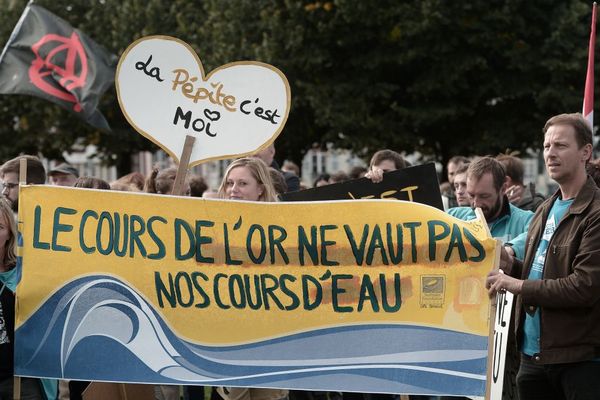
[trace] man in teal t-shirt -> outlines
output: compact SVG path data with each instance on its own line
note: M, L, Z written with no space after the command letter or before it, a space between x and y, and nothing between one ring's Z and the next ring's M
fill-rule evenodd
M567 210L573 202L574 198L566 200L556 199L547 218L545 227L533 261L532 266L527 279L531 280L543 278L543 271L549 243L554 233L559 222L565 214ZM538 308L533 315L526 314L524 324L524 334L522 350L525 355L532 356L540 351L539 343L540 329L540 311Z
M521 354L521 363L517 378L517 387L520 399L571 399L600 400L600 190L586 172L586 165L592 155L592 133L588 122L579 114L561 114L549 119L544 128L544 159L548 175L559 184L559 190L538 208L530 225L522 264L515 262L507 264L504 271L490 273L486 281L490 296L503 289L517 295L515 314L517 339Z

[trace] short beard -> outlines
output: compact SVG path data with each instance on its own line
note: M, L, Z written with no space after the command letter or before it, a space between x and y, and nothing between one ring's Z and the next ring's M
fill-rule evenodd
M491 222L494 221L490 218L496 218L500 212L502 208L503 204L503 199L502 194L499 194L498 197L497 201L492 209L489 210L489 214L488 212L486 216L485 212L484 215L487 222Z

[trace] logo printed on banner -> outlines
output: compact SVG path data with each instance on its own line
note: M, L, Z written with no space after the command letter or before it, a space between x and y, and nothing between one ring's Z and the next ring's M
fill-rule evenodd
M74 103L73 110L80 113L83 109L72 92L74 89L81 88L85 85L88 72L88 60L83 46L77 33L73 32L70 38L54 34L48 34L44 36L30 48L35 55L29 70L29 77L34 85L47 94L62 100Z
M433 275L429 276L421 276L421 308L440 308L444 306L445 288L445 277L442 275Z

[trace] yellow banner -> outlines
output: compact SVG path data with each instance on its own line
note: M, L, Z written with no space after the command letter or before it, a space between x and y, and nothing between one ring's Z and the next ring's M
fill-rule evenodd
M217 344L243 343L331 326L397 322L447 329L486 336L488 331L488 302L484 279L494 260L495 241L488 236L481 221L459 221L431 207L400 201L357 201L310 203L250 203L35 186L22 188L20 199L20 219L25 261L19 297L18 327L55 292L77 277L93 274L117 277L143 296L179 336L198 343ZM246 327L249 317L253 323ZM203 329L209 322L211 329Z

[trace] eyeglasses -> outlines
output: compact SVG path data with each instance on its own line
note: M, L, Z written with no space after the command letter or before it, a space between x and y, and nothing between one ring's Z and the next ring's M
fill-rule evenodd
M5 189L10 190L11 190L19 186L19 184L17 183L12 183L0 182L0 191L4 191Z

